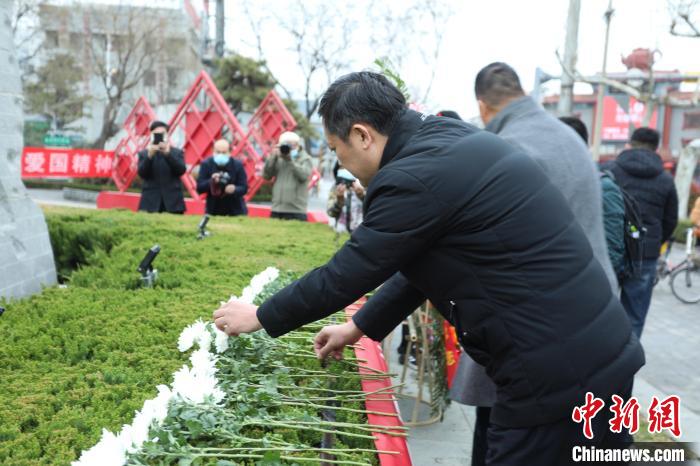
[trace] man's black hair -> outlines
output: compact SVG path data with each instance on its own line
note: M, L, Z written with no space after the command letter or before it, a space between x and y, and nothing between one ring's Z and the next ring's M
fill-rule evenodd
M152 131L160 127L165 127L167 132L169 129L169 125L166 123L162 121L157 120L153 120L149 126L149 131Z
M518 76L514 69L505 63L499 62L494 62L481 69L476 77L475 84L475 92L476 98L483 101L490 106L495 107L502 105L505 101L525 95Z
M635 148L641 148L656 151L659 145L660 137L659 132L649 127L640 127L634 131L630 139L630 145Z
M581 137L586 144L588 144L588 131L585 124L577 117L569 116L565 116L558 119L576 131Z
M389 135L397 121L404 113L406 108L406 101L403 94L381 74L366 71L347 74L337 79L325 92L320 102L319 113L322 118L326 130L331 134L347 141L352 125L359 123L366 123L383 135Z
M463 120L462 119L457 112L450 110L441 110L443 111L439 111L436 115L438 116L450 118L459 120Z

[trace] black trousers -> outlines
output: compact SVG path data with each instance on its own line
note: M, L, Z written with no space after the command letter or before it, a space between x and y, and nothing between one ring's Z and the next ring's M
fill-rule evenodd
M620 433L610 432L608 421L612 418L609 408L613 402L608 398L604 407L592 420L594 438L590 440L584 437L582 424L576 423L569 417L553 423L523 428L510 428L488 423L490 408L478 407L474 436L472 466L564 466L576 464L572 459L572 447L577 446L584 446L600 448L626 448L632 445L632 438L625 429ZM632 396L632 381L628 385L617 393L626 401ZM589 465L621 465L627 463L585 463Z
M289 220L307 221L307 214L294 213L276 212L271 212L270 218L275 218Z

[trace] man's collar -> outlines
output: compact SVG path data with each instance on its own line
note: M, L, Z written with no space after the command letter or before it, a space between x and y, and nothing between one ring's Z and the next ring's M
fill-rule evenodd
M422 125L427 117L427 115L408 109L407 109L401 116L390 133L380 161L380 169L387 164L399 153L406 143Z
M522 96L510 102L485 126L485 130L496 134L500 133L503 129L510 121L534 110L538 110L539 106L530 96Z

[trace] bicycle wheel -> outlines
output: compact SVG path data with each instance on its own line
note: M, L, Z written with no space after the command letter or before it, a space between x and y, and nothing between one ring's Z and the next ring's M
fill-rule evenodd
M692 304L700 302L700 269L693 264L688 264L680 267L672 272L670 282L671 289L674 295L681 301L688 304Z

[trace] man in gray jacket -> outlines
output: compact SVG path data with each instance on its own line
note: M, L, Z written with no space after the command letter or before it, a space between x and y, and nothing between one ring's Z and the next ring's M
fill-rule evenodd
M307 217L308 191L307 187L308 181L313 169L312 158L301 146L301 138L295 132L285 132L280 135L278 146L265 162L263 173L263 178L267 180L275 179L272 192L271 218L306 221Z
M602 264L613 290L617 290L617 281L608 256L603 223L601 191L599 176L586 145L573 130L542 109L540 105L525 94L515 71L508 64L497 62L484 67L477 75L475 83L475 92L485 129L498 135L511 144L524 150L541 166L554 186L561 191L591 244L595 258ZM472 466L484 465L487 447L486 432L489 424L490 408L496 400L496 388L483 368L462 351L457 374L453 382L451 393L452 399L463 404L477 406L477 411L472 458Z

